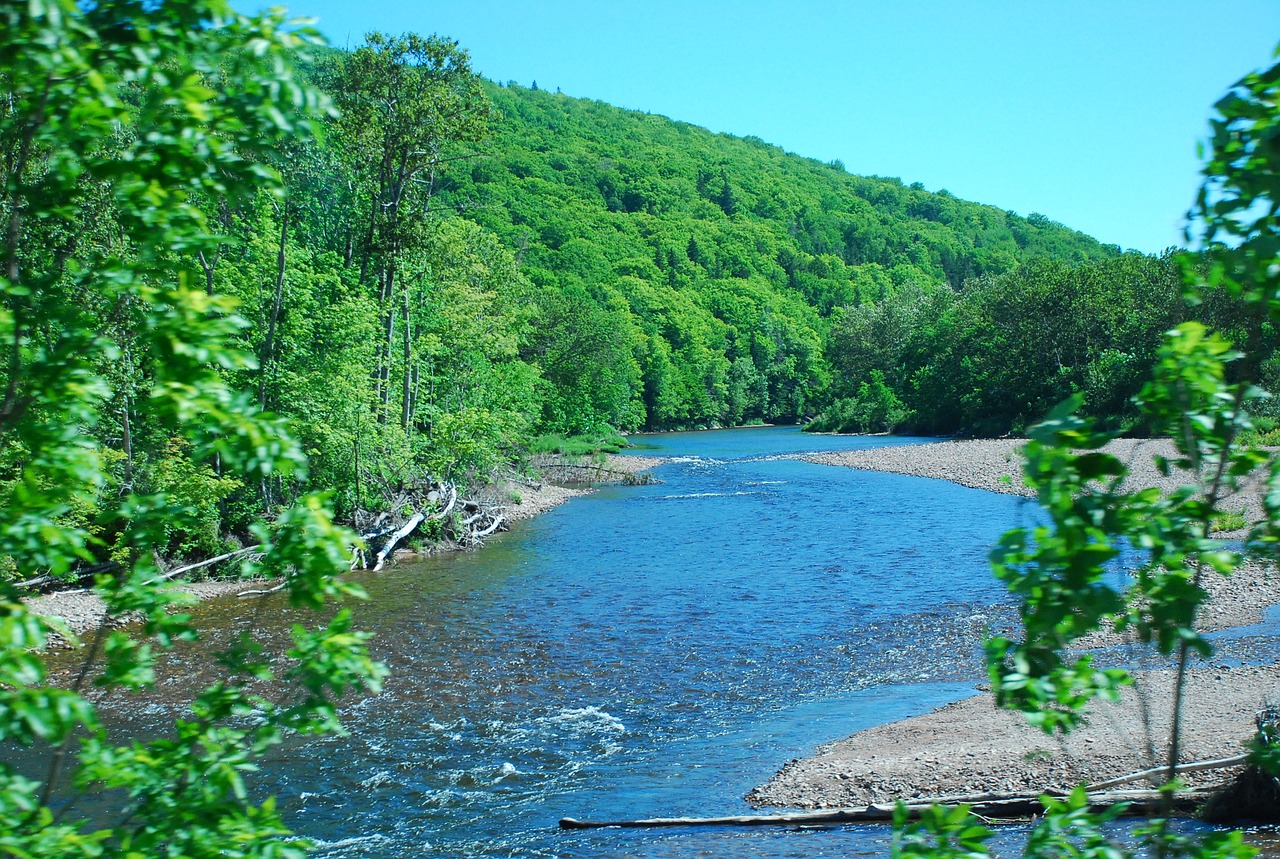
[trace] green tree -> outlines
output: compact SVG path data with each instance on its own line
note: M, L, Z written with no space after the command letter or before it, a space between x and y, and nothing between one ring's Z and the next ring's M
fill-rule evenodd
M990 673L998 703L1021 710L1047 733L1076 727L1092 699L1116 697L1130 680L1125 670L1099 670L1089 655L1067 657L1063 651L1078 637L1106 626L1132 631L1138 641L1173 659L1176 680L1170 702L1172 729L1166 752L1164 794L1177 792L1185 679L1192 654L1211 656L1213 649L1197 621L1208 576L1231 575L1246 553L1275 557L1280 533L1280 454L1245 443L1253 412L1269 395L1252 382L1260 362L1195 319L1178 325L1164 337L1152 376L1136 399L1154 431L1171 439L1178 454L1156 465L1186 484L1176 491L1125 490L1126 464L1101 450L1111 437L1077 414L1084 396L1071 397L1033 430L1026 451L1025 473L1049 519L1047 526L1010 531L991 554L994 569L1021 602L1022 640L995 637L987 644ZM1244 78L1218 103L1204 184L1190 217L1201 233L1211 265L1205 278L1202 260L1188 254L1182 258L1188 298L1195 305L1215 290L1223 290L1263 319L1280 319L1280 181L1280 108L1280 64ZM1104 855L1248 857L1257 853L1234 831L1190 841L1172 832L1167 815L1143 831L1147 853L1100 844ZM1259 473L1266 477L1265 519L1254 527L1243 551L1209 536L1222 498ZM1067 818L1096 831L1097 820L1085 813L1083 790L1068 808L1056 802L1027 845L1029 856L1069 855ZM942 820L934 813L927 828L941 855L952 855L956 831L975 824L965 814ZM1107 571L1125 545L1143 556L1124 587ZM1252 764L1280 773L1280 753L1262 737L1252 743ZM916 845L922 829L905 830ZM969 855L984 855L986 848L975 845Z
M393 366L398 360L403 368L412 363L413 284L422 272L405 270L411 253L422 247L432 226L428 216L448 162L469 155L465 147L477 145L486 135L491 110L466 55L456 42L436 36L425 38L412 33L393 38L373 31L353 53L334 55L323 77L341 111L333 128L358 195L355 209L362 218L351 225L361 284L374 282L383 317L384 336L379 348L376 379L380 421L385 421L392 397ZM410 430L412 373L402 372L400 422L402 431ZM397 351L397 323L401 348Z
M0 850L15 855L292 856L304 849L284 828L271 801L248 802L243 778L253 759L288 733L337 730L334 701L351 687L376 687L383 670L370 659L345 610L312 631L298 626L288 653L270 654L246 637L215 658L226 676L199 695L169 738L116 747L82 693L86 683L133 690L151 683L153 650L199 634L153 561L175 522L206 515L180 496L210 477L178 468L149 491L131 474L128 414L144 399L150 422L198 461L251 482L283 471L302 478L306 460L281 423L257 412L252 398L229 387L224 374L252 367L252 358L229 347L242 324L228 299L209 293L195 263L225 243L196 202L280 191L266 153L288 137L305 136L327 102L292 76L291 58L313 35L272 14L249 19L222 2L77 4L69 0L34 0L0 9L0 79L8 96L0 107L0 216L6 235L0 250L0 334L6 354L0 410L0 551L21 577L66 575L111 553L94 586L111 618L140 617L137 626L95 631L84 649L84 669L70 690L50 687L40 653L57 625L28 613L12 583L0 581L0 743L37 747L48 764L39 781L0 764ZM307 496L255 530L263 554L244 571L283 576L295 605L316 607L360 592L336 576L352 536L334 526L320 496ZM56 819L47 804L66 770L77 790L118 790L129 812L114 826L82 824ZM124 408L122 449L111 450L99 438ZM283 689L273 701L254 691L257 683L276 680ZM112 523L111 545L92 522Z

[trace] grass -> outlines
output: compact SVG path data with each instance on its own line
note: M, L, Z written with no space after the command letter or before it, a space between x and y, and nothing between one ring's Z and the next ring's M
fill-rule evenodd
M1213 517L1210 527L1210 532L1228 532L1243 529L1247 524L1245 517L1241 513L1230 511L1225 511L1219 513Z
M545 454L552 453L571 456L585 456L603 453L610 454L619 452L628 445L626 438L616 433L606 433L568 437L556 434L546 434L535 437L529 444L529 451L533 454Z

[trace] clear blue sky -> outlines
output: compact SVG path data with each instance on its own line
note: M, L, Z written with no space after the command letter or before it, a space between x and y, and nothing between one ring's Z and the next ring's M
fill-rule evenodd
M737 136L755 135L806 157L841 160L852 173L897 177L1027 215L1034 211L1123 248L1154 252L1181 241L1182 219L1198 184L1197 141L1205 139L1211 106L1230 84L1250 70L1269 64L1280 35L1280 0L1105 2L1094 0L897 0L830 2L755 0L666 0L519 2L512 0L380 1L292 0L290 13L318 17L320 28L336 46L356 46L368 30L449 35L470 51L476 72L496 81L513 81L667 116ZM238 0L237 7L252 10L253 0Z

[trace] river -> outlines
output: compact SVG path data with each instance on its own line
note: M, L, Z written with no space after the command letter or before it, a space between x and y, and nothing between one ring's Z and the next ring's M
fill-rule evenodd
M360 578L372 599L355 610L360 626L376 633L373 649L394 671L383 693L344 709L351 736L286 744L264 764L255 789L278 795L288 825L317 842L319 856L791 857L886 855L888 834L884 827L762 830L613 830L561 833L555 823L565 815L583 819L748 813L743 796L787 760L852 731L920 713L969 694L983 673L975 642L1007 601L986 567L987 550L1002 532L1035 514L1027 501L931 480L813 465L784 457L802 451L919 443L922 439L810 436L783 427L644 436L647 452L675 459L657 470L660 484L602 489L517 526L482 549L409 563ZM200 606L205 625L280 627L297 619L283 601L263 603L247 620L245 601L223 600Z

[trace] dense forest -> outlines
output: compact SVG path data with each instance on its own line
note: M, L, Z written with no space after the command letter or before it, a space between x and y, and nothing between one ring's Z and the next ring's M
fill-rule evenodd
M801 421L826 403L831 376L823 351L831 317L837 310L886 300L905 286L961 287L970 278L1007 271L1030 259L1105 259L1118 251L1036 215L1025 218L890 179L854 177L840 166L791 155L757 138L735 138L659 117L510 84L485 88L497 113L488 155L451 172L442 186L446 200L517 253L542 307L550 309L533 350L551 387L543 419L561 431L583 431L599 420L626 430ZM591 343L589 367L561 356L579 354Z
M135 486L166 493L188 516L170 527L166 552L186 556L215 553L254 519L310 489L330 490L339 517L392 502L404 485L427 476L467 485L522 457L534 437L812 420L816 429L998 434L1021 430L1065 396L1083 391L1088 412L1137 429L1128 402L1153 357L1159 334L1181 317L1180 272L1172 258L1125 253L1035 214L1027 217L793 155L755 138L735 138L660 117L478 77L465 51L449 38L373 35L355 51L318 50L298 64L299 81L316 89L318 120L268 148L232 126L211 137L231 156L281 183L276 189L242 192L209 177L183 199L210 239L168 254L241 352L211 368L228 391L291 425L310 464L307 474L278 472L251 482L225 475L217 451L183 435L154 403L164 349L132 334L141 313L89 293L75 299L78 329L111 329L116 342L99 369L107 387L92 437L112 462L108 493ZM47 191L67 200L52 220L11 219L11 255L72 296L78 274L101 259L138 252L121 238L125 220L105 175ZM55 153L23 150L20 123L11 122L5 138L6 170L40 183L60 169ZM29 349L46 348L58 335L18 317L16 332ZM148 84L140 81L123 107L137 118L150 108ZM227 66L203 73L210 93L236 72ZM96 502L81 499L67 514L92 522ZM106 146L134 146L129 121Z

